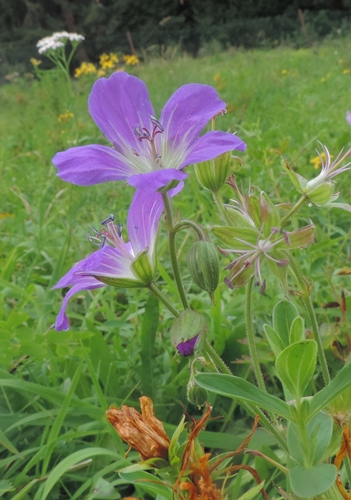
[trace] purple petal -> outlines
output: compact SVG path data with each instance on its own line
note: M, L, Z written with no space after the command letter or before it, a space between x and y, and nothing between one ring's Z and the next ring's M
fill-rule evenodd
M349 111L347 111L346 114L346 120L349 125L351 125L351 112Z
M152 191L156 191L161 188L165 186L173 180L183 181L187 176L187 174L176 169L163 169L142 174L138 174L130 176L127 180L128 183L138 189L149 192Z
M92 185L112 180L125 180L134 172L131 168L118 158L119 154L112 148L100 145L90 145L88 146L82 146L71 148L64 152L57 153L52 160L58 170L58 176L65 181L82 186Z
M57 331L68 330L69 328L69 322L65 312L69 299L75 294L81 291L86 290L91 290L99 288L106 286L104 283L98 282L95 278L91 277L81 277L78 283L71 288L67 293L64 299L60 310L55 323L55 328Z
M167 141L177 144L186 137L188 144L197 138L202 130L212 117L225 108L225 103L219 98L215 89L210 86L198 84L189 84L181 87L172 95L166 104L161 114L160 121L165 130Z
M147 248L149 249L149 253L152 255L157 235L159 221L164 207L162 196L157 192L150 193L150 192L137 190L134 196L128 213L127 226L128 234L135 256Z
M236 135L218 131L211 131L202 136L197 140L184 161L179 168L183 168L184 166L212 159L227 151L236 150L242 151L246 148L246 144Z
M94 85L89 98L89 108L91 116L100 129L109 140L119 149L127 144L137 150L139 149L139 143L135 131L136 127L151 129L150 115L154 115L154 112L145 83L139 79L124 72L118 72L111 75L108 79L104 78L99 79Z
M196 346L199 337L198 333L196 336L189 340L178 343L176 347L179 353L183 356L188 356L192 355Z
M74 265L59 281L52 289L62 288L78 284L82 281L84 281L84 276L81 275L85 271L90 271L99 268L102 260L103 254L103 249L100 249L83 259ZM91 282L94 283L94 281Z
M135 277L130 268L133 258L132 244L126 243L124 247L126 251L126 255L122 254L119 249L106 245L99 250L101 257L100 261L95 267L91 266L91 268L80 271L81 275L86 276L105 277L127 279L135 280Z

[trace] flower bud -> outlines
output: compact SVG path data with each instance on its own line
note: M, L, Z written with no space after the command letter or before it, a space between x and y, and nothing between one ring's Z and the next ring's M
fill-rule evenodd
M211 191L217 192L224 184L230 173L232 162L231 154L229 151L218 156L214 159L195 164L195 170L198 180L203 187Z
M136 278L140 280L143 285L145 286L149 285L153 280L155 276L155 265L151 262L150 257L147 251L142 251L133 262L131 266L132 271Z
M192 278L197 285L202 289L206 291L211 295L216 289L219 282L219 261L216 247L211 242L201 240L194 243L190 249L187 259L188 263L188 267Z
M320 185L315 189L314 189L310 192L307 191L308 184L305 191L308 196L309 200L317 205L324 205L324 204L329 202L331 199L333 192L332 182L324 182L324 183Z
M199 409L204 406L208 398L208 394L207 390L197 385L192 378L191 378L188 383L187 388L187 398L189 402L196 406Z
M174 320L170 330L170 334L172 342L182 356L188 356L193 354L196 347L198 347L206 328L205 317L190 309L186 309L181 313L179 317Z

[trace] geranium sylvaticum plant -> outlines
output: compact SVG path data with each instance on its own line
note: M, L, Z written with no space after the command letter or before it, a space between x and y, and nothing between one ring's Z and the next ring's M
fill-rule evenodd
M335 192L336 178L350 169L347 159L351 152L340 153L333 162L326 146L321 145L321 173L311 180L294 171L284 158L283 165L291 182L291 196L282 205L247 179L248 190L239 188L233 170L233 156L245 150L245 144L236 134L216 130L226 106L211 86L196 84L184 85L171 96L158 118L153 110L145 83L121 71L95 82L89 98L90 114L111 145L79 146L57 153L53 160L61 180L83 186L105 182L124 181L135 189L129 210L125 231L113 215L103 218L111 209L102 205L101 228L90 230L89 239L97 248L87 257L74 265L54 288L71 287L65 296L56 323L56 330L69 329L66 309L70 298L77 292L110 286L130 288L148 288L174 317L168 339L179 356L189 357L188 399L195 405L206 409L201 425L209 418L210 408L207 402L209 391L236 400L250 416L254 416L275 440L279 461L258 451L251 451L276 467L280 491L270 485L271 493L291 500L299 498L345 498L345 485L351 482L351 471L346 458L351 410L343 407L343 398L351 386L351 364L346 365L332 379L313 305L313 285L311 277L303 275L295 254L298 249L308 259L308 247L314 244L316 233L315 211L337 207L350 212L350 204L334 202L340 193ZM161 495L172 498L172 490L180 499L226 499L225 484L220 488L212 481L245 468L257 483L247 499L259 493L269 498L256 470L247 466L224 466L222 459L215 460L193 443L200 428L196 425L186 444L179 444L183 420L169 441L161 422L153 416L152 401L142 398L142 415L127 407L109 409L106 415L124 440L141 453L142 463L120 472L123 479L134 481L142 488L143 480L153 480L156 476L145 476L145 469L151 470L166 487ZM203 314L190 308L183 274L208 293L211 302L219 282L231 294L245 286L245 315L247 339L254 376L252 381L233 375L207 338L211 327ZM286 296L273 306L271 323L264 326L265 341L272 353L274 368L269 375L278 378L284 397L268 393L257 349L253 302L259 300L275 282ZM197 189L210 191L219 214L218 220L200 224L193 220L184 219L172 209L173 197L182 197L181 189L193 164L199 181ZM178 295L174 297L159 280L157 246L164 233L168 236L169 258ZM190 231L194 239L186 262L179 261L175 236L181 231ZM230 186L231 200L224 203L221 193L225 183ZM324 387L318 392L315 381L319 375ZM300 315L299 303L304 306L306 317ZM220 331L211 331L211 338L222 335ZM344 459L345 473L338 477Z

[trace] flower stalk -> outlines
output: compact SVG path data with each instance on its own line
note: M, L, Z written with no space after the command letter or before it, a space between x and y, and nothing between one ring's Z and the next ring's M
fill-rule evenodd
M175 238L176 236L174 221L173 207L167 193L162 194L164 203L166 215L166 227L168 231L169 238L169 242L170 258L173 270L174 277L180 298L184 309L188 309L189 307L188 301L185 292L180 272L178 260L177 255Z

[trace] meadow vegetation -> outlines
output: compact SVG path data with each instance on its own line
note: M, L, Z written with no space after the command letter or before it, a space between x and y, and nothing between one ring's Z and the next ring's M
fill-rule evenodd
M189 376L189 360L176 354L168 335L172 315L162 307L159 321L156 303L145 290L104 289L81 293L69 302L70 330L58 332L52 328L63 298L63 290L50 290L75 262L87 256L93 249L85 234L112 212L120 223L124 222L133 191L132 187L112 182L83 188L59 180L51 158L71 146L95 143L108 144L88 114L87 98L97 75L84 75L72 81L73 99L60 72L47 69L38 80L23 79L0 87L0 175L1 181L0 236L0 495L7 499L102 499L144 495L141 489L120 478L115 471L139 459L134 451L125 459L126 447L104 416L109 404L137 406L137 399L144 393L153 398L156 414L171 435L185 410L195 417L202 414L186 400L186 386ZM320 140L334 157L351 143L351 128L345 119L346 110L351 108L351 37L327 42L309 49L236 50L193 59L187 56L152 59L129 70L146 82L157 114L174 90L186 83L197 82L214 86L227 105L227 114L217 120L218 129L235 131L248 145L236 167L236 180L246 193L251 183L265 191L274 203L294 202L298 199L282 166L282 154L296 172L308 178L318 174L318 162L313 162ZM337 275L340 270L350 271L350 213L337 209L322 208L312 213L317 226L316 242L309 247L309 259L297 252L301 268L314 284L312 297L333 376L346 363L351 349L348 334L349 317L344 309L323 307L328 303L341 303L342 292L346 292L345 304L350 310L349 274ZM245 335L243 289L231 291L223 282L223 270L215 304L211 306L207 294L186 279L191 307L203 314L212 326L208 337L233 372L253 382ZM212 416L223 417L210 422L199 438L209 450L233 451L248 433L253 423L235 401L211 394ZM274 277L269 277L264 295L255 292L254 311L257 346L268 391L279 397L282 390L275 380L272 352L264 338L263 323L271 323L272 308L285 295ZM207 224L221 223L209 192L200 188L192 167L188 167L189 179L175 205L183 217ZM177 297L168 256L166 238L159 246L159 286L167 285L168 293ZM280 461L272 438L263 430L256 433L250 446ZM280 480L275 469L261 458L245 456L267 482L266 491L274 491L270 479ZM194 236L185 232L178 246L183 275L189 277L185 258ZM239 498L250 478L243 473L229 483L229 498ZM345 204L351 201L350 172L337 179ZM322 376L317 372L311 383L313 389L322 387ZM156 312L152 318L145 316L148 300ZM223 192L226 202L233 195L228 185ZM309 206L302 209L307 224L310 216ZM303 305L296 299L295 304L303 315ZM229 262L222 256L221 269Z

